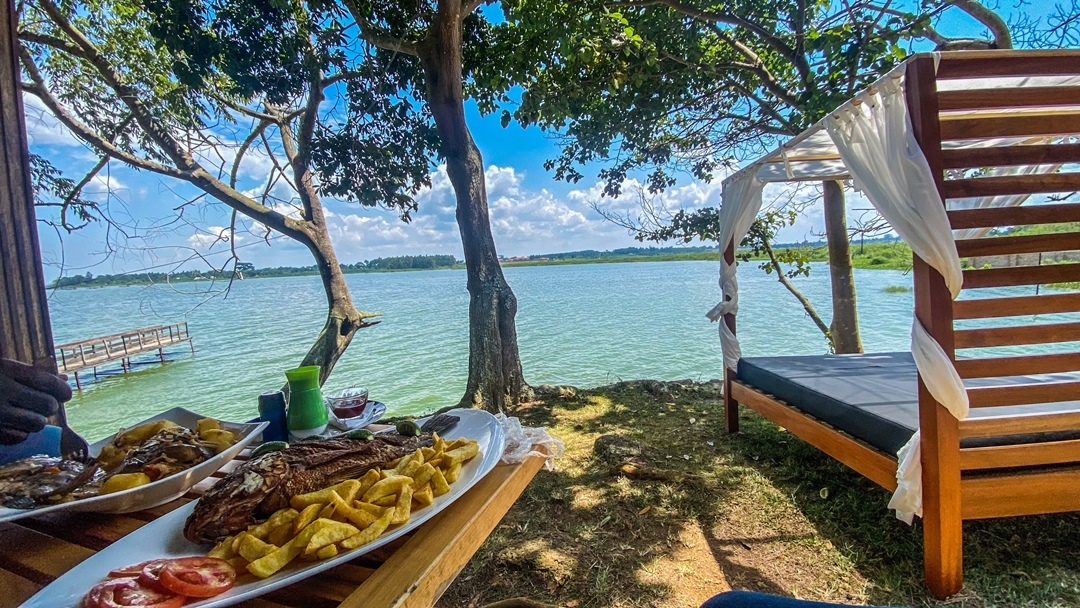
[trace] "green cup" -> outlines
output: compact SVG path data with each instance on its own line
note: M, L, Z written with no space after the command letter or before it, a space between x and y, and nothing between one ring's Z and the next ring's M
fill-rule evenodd
M316 366L306 366L286 371L285 374L289 383L290 393L287 415L287 425L291 435L296 439L301 439L311 435L320 434L325 431L328 421L328 414L319 385L319 376L320 368Z

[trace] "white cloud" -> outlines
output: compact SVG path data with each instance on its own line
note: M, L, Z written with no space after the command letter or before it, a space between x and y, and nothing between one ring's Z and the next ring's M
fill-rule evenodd
M232 235L228 227L216 226L209 226L200 230L189 236L186 240L188 246L198 251L203 252L217 248L228 246L230 239L235 239L236 244L244 241L244 236L239 233Z
M545 188L533 190L526 187L524 175L514 168L490 165L485 172L491 227L498 251L507 256L549 253L585 249L609 249L640 244L627 235L626 230L606 220L589 205L599 201L605 208L617 213L636 212L640 203L637 193L641 184L629 179L624 186L624 195L618 199L602 198L603 185L571 190L562 197ZM359 208L334 202L335 208L326 216L339 259L345 262L391 255L445 253L461 254L461 243L455 215L457 198L443 166L431 174L431 185L416 196L419 210L410 224L402 223L393 212L377 209ZM671 190L654 198L653 203L666 209L691 208L718 204L719 184L692 183Z
M29 145L34 146L78 146L82 148L83 144L47 110L37 98L31 95L24 95L24 108Z

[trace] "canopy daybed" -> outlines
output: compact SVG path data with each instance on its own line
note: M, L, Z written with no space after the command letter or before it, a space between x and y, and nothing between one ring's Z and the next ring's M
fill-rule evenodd
M962 520L1080 510L1080 316L1080 292L1035 289L1036 285L1080 280L1080 264L1040 264L1041 256L1027 266L962 269L960 257L1080 251L1080 232L1022 236L993 236L994 227L1079 222L1080 201L1021 206L1031 194L1080 191L1080 50L1051 51L978 51L914 55L875 84L802 134L724 180L720 222L722 301L708 315L719 324L725 362L725 406L728 432L738 431L738 403L748 406L895 494L889 506L908 522L916 514L924 519L924 568L928 587L938 598L955 594L962 586ZM761 207L763 186L769 182L846 180L850 178L913 250L915 305L911 353L742 358L735 323L738 301L734 253ZM1001 356L996 347L1054 343L1041 354ZM974 297L982 288L1029 286L1028 295Z

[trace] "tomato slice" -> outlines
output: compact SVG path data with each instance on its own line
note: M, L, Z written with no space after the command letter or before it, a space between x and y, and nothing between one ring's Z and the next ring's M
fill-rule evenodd
M179 608L183 606L186 600L185 596L165 593L142 587L135 578L113 578L97 585L88 592L84 598L83 604L84 608L126 608L131 607L154 608Z
M165 559L153 560L146 562L137 577L139 583L144 587L166 593L172 593L162 586L160 580L160 573L163 567L171 560Z
M237 574L232 565L222 559L207 557L189 557L170 560L160 571L160 583L167 590L184 596L201 598L215 596L222 593L233 587Z
M108 574L108 578L131 577L138 577L144 568L149 565L169 560L159 559L154 559L141 562L112 570Z

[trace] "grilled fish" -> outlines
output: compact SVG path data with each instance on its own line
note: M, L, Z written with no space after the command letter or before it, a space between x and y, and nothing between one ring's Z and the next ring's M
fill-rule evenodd
M215 484L201 497L185 523L184 536L194 543L213 543L263 521L279 509L287 507L293 496L318 490L347 479L359 477L370 470L432 444L432 433L452 427L458 420L457 416L443 415L432 418L421 429L421 436L408 437L393 432L378 434L374 440L339 438L298 442L281 451L271 452L242 464Z

